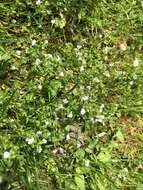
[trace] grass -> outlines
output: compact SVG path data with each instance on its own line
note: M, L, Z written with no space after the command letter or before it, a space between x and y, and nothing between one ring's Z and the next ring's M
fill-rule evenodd
M143 2L138 0L104 0L100 1L92 0L76 1L66 0L42 1L4 0L0 5L0 145L0 189L5 190L64 190L143 190L143 184L143 92L143 58L142 54L143 48L142 30L143 20Z

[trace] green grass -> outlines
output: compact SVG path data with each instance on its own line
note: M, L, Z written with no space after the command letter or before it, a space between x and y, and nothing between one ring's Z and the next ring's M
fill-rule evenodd
M100 190L143 190L143 184L143 71L143 3L139 0L103 0L99 1L93 0L43 0L39 1L5 0L0 3L0 146L0 189L5 190Z

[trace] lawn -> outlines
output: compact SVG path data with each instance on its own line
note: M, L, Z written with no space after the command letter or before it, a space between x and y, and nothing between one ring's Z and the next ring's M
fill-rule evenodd
M2 0L0 4L0 146L0 190L143 190L143 1L139 0L29 0Z

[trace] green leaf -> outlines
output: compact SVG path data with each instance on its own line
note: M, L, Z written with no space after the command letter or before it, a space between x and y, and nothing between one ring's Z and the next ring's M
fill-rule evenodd
M107 163L105 162L110 162L111 160L111 155L109 150L108 149L104 149L98 154L97 158L102 162Z
M136 190L143 190L143 184L138 184Z
M80 149L76 151L76 157L79 159L83 159L85 155L85 151L82 149Z
M76 175L75 178L75 182L79 190L85 190L85 179L83 175Z
M117 139L122 142L124 141L124 137L122 131L119 129L116 134Z

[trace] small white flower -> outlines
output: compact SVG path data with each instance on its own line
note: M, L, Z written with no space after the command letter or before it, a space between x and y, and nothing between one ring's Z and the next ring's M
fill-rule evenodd
M47 54L47 57L50 59L54 58L53 57L53 55L51 54Z
M68 134L67 133L66 138L67 141L70 140L70 135Z
M83 107L80 112L81 115L83 115L87 112L86 111Z
M3 157L4 159L8 159L10 156L10 152L6 151L3 153Z
M139 60L136 58L133 62L133 66L136 67L139 65Z
M103 51L104 51L105 55L106 54L110 51L111 48L107 46L106 46Z
M60 55L56 56L56 61L60 62L61 61L61 57L59 56Z
M127 168L123 168L126 173L128 172L128 169Z
M42 90L42 88L43 88L41 84L38 85L38 90Z
M42 141L43 144L46 144L47 142L46 138L45 140L44 138Z
M63 103L66 104L69 102L66 98L64 100L63 98Z
M106 133L104 132L100 133L96 136L98 137L102 137L106 135Z
M77 45L77 48L78 50L82 48L82 45Z
M40 147L37 148L37 153L41 153L42 152L42 148Z
M39 65L41 61L38 57L35 62L35 65Z
M18 22L14 19L11 21L14 23Z
M45 39L44 44L48 44L49 43L47 39L46 41Z
M42 3L41 0L37 0L36 3L36 5L40 5Z
M13 65L11 68L12 71L15 71L17 68Z
M33 137L31 138L26 138L27 145L28 144L30 145L34 143L34 138Z
M91 118L90 120L94 125L95 122L94 118Z
M0 184L2 184L3 180L2 176L0 176Z
M84 66L81 66L80 68L80 72L84 71Z
M85 160L85 166L88 167L89 167L90 161L91 160Z
M122 51L126 51L127 49L127 43L125 41L121 43L120 42L119 47Z
M49 125L49 121L47 119L45 122L45 125Z
M84 90L84 86L80 85L80 90Z
M56 20L54 19L50 21L52 22L51 23L52 25L56 23Z
M11 122L15 122L15 119L11 119Z
M34 38L31 43L32 46L36 45L36 40Z
M81 143L77 143L77 148L80 148L81 147Z
M87 86L87 89L90 90L91 90L91 86Z
M64 108L63 104L60 104L59 107L59 109L63 109Z
M85 97L82 97L83 102L84 101L88 101L89 97L87 96L83 96Z
M16 50L16 53L19 57L21 55L21 51L20 50Z
M104 115L100 115L98 116L97 116L95 121L101 123L105 122L104 121Z
M100 106L99 112L102 112L104 107L106 106L103 104Z
M110 63L109 66L112 67L115 65L112 63Z
M107 77L110 77L110 75L109 71L105 71L103 74Z
M99 77L95 77L93 80L93 82L95 82L99 83L101 81L97 78Z
M64 73L62 72L60 72L59 75L60 77L64 77Z
M135 83L132 81L130 81L129 84L132 85Z
M37 133L35 133L39 136L42 135L42 131L37 131Z
M68 118L72 118L73 117L73 113L71 111L67 116Z

